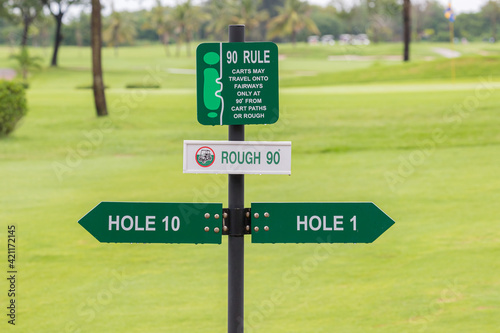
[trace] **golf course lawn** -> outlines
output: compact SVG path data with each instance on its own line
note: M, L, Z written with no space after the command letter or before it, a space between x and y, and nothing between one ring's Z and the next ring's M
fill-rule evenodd
M245 238L245 332L329 332L499 332L500 323L500 70L500 47L477 43L476 48L489 50L488 58L475 55L473 45L462 46L464 57L456 59L455 80L450 77L452 61L431 53L431 45L414 45L415 59L411 64L373 59L358 61L329 61L326 47L280 46L281 62L280 119L276 124L246 126L246 141L292 141L292 175L246 175L245 206L250 207L251 202L372 201L397 222L373 244L252 244L250 235ZM103 51L109 117L96 118L91 89L85 89L91 82L89 49L62 48L59 68L33 73L27 93L29 111L16 131L0 141L0 244L4 259L0 281L1 331L12 328L7 322L9 281L7 255L8 226L16 225L16 332L226 332L227 311L227 239L220 245L135 244L101 244L76 222L101 201L184 202L220 202L227 208L227 175L182 174L183 140L227 140L227 127L202 126L196 121L195 56L165 57L161 46L121 48L117 59L110 48ZM380 56L398 54L400 44L370 46L355 54ZM125 89L126 84L147 80L159 82L161 89ZM1 67L15 67L15 63L7 58L12 49L0 46ZM42 55L48 64L50 50L32 49L32 54ZM427 54L438 59L425 61Z

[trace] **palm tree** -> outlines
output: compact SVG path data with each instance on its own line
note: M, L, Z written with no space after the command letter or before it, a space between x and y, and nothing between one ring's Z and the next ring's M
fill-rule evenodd
M223 40L225 35L227 32L227 28L229 24L234 23L233 20L237 14L238 10L235 6L234 2L229 0L211 0L208 5L208 11L210 19L206 27L206 31L212 34L214 39Z
M260 5L261 1L249 0L240 0L239 11L233 17L231 20L231 24L245 24L249 36L252 36L255 40L260 39L257 34L259 33L258 29L261 23L266 21L269 17L269 13L264 10L258 10Z
M152 8L151 13L150 11L149 16L150 20L141 27L144 29L154 29L156 32L161 43L165 46L165 50L168 57L170 54L169 48L168 46L170 42L171 37L174 33L175 27L172 21L171 14L168 7L163 7L160 0L156 0L156 6Z
M137 33L134 22L128 12L119 12L115 11L113 1L111 6L112 10L107 27L103 32L103 38L108 46L113 46L115 50L115 56L119 55L118 54L118 45L126 43L132 43L134 40Z
M175 29L177 40L177 55L179 55L180 49L179 50L181 42L186 42L187 52L188 56L190 56L190 41L192 40L194 33L198 30L206 16L200 9L200 7L192 5L191 0L188 0L183 3L177 5L174 9L172 17L174 23L176 28Z
M28 77L29 71L41 69L41 65L40 62L44 59L37 56L30 56L27 47L22 47L19 54L11 55L10 58L17 60L22 76L24 82L26 83Z
M279 9L279 14L270 21L268 25L268 38L271 39L278 36L291 35L292 42L295 46L297 34L304 29L306 29L315 34L320 34L319 30L313 20L309 17L310 11L308 3L300 0L286 0L284 7Z
M108 114L104 90L104 85L102 72L101 51L102 42L101 27L101 7L100 0L92 0L91 27L92 62L93 80L93 88L96 111L98 116L105 116Z
M403 34L404 40L404 62L409 61L410 57L410 53L411 31L411 0L404 0L403 7L403 18L404 30Z
M494 41L496 41L497 37L497 30L496 23L497 25L497 20L499 17L500 8L499 4L497 0L489 0L481 9L481 11L485 17L489 19L491 23L491 34Z

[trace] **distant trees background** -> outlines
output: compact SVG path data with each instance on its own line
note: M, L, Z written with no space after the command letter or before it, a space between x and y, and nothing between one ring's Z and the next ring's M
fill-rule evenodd
M333 1L326 7L311 5L305 1L295 0L206 0L200 5L190 0L180 1L176 7L164 6L161 0L157 0L156 6L149 10L140 10L132 13L114 11L103 19L104 42L115 47L126 45L161 42L165 45L167 54L171 52L168 45L176 45L177 50L193 40L226 40L228 24L242 23L248 25L247 36L248 40L266 40L270 38L281 42L305 41L309 35L318 34L322 35L331 34L337 39L340 34L367 34L372 42L398 42L403 40L403 0L360 0L358 4L350 7L343 5L343 1ZM64 45L89 46L91 42L90 29L90 11L89 1L63 0L2 0L0 7L0 43L19 47L24 41L30 45L39 46L53 45L55 41ZM443 14L445 7L435 0L412 2L411 15L411 41L449 41L448 23ZM497 24L500 18L500 0L489 0L477 13L458 14L455 24L455 36L473 41L497 38ZM62 26L58 27L58 19L69 5L80 10L79 14L65 15ZM302 17L296 20L297 13ZM50 5L52 12L47 11Z
M80 4L85 3L85 0L40 0L41 2L49 12L55 21L55 32L53 35L54 40L53 47L53 54L51 62L51 66L57 66L58 60L58 51L61 44L63 40L62 27L63 23L62 21L64 16L67 12L71 5ZM27 1L37 1L35 0L17 0L22 2Z

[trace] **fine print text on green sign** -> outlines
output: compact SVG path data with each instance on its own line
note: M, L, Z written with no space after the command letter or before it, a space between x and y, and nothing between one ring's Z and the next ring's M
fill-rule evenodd
M220 244L222 232L222 204L212 203L151 203L129 202L102 202L79 220L80 224L100 242L125 243L188 243L201 244L205 243Z
M370 202L350 203L253 203L251 207L252 219L252 243L371 243L395 223L395 222L374 204Z
M273 124L279 119L279 106L278 49L275 43L269 42L257 42L255 43L203 43L198 46L196 53L197 96L197 109L198 121L204 125L235 125L258 124Z

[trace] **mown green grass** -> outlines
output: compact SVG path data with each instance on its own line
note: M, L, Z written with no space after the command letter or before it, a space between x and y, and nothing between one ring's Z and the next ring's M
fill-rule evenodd
M282 80L281 87L306 86L321 86L328 85L370 83L375 82L379 83L396 82L413 82L426 80L443 81L443 79L450 80L475 80L481 77L485 78L490 77L498 79L500 72L491 70L500 66L500 58L491 56L477 56L473 57L464 57L456 59L444 59L432 61L422 61L412 62L405 64L401 63L395 64L382 64L378 62L373 63L370 67L366 67L359 69L334 73L322 71L315 72L310 75L288 77Z
M410 81L402 74L386 85L360 80L341 86L329 79L317 90L297 80L280 90L280 122L266 126L246 126L246 140L292 140L293 149L292 176L246 176L246 205L258 201L373 201L397 222L373 244L302 245L268 245L246 244L246 332L495 332L499 325L500 310L498 202L500 198L498 108L500 102L495 61L483 63L483 58L464 58L479 69L488 66L497 85L484 83L479 76L468 75L454 86L443 67L439 80ZM0 247L5 248L7 224L18 225L18 322L15 329L21 332L190 332L224 332L226 328L227 246L202 245L100 244L76 222L100 201L203 201L227 203L227 176L182 174L182 143L184 139L226 140L227 128L201 126L196 122L194 76L166 73L160 91L124 90L125 83L148 76L147 66L166 68L194 68L194 58L164 58L161 48L124 49L107 72L109 118L96 119L90 90L74 89L79 84L88 83L89 72L73 68L85 66L85 58L78 58L77 49L62 48L60 69L47 69L34 76L28 94L30 112L13 136L0 140L0 170L2 189L0 202ZM306 54L281 61L282 75L318 67L322 60ZM2 278L0 304L5 310L7 285ZM357 63L344 70L358 79ZM426 70L442 62L416 62ZM77 153L88 142L92 149ZM293 46L280 46L282 50L293 52ZM366 71L377 70L369 60ZM295 64L285 70L289 59ZM115 58L109 51L107 61ZM7 327L5 317L0 327Z
M392 55L402 55L403 45L399 43L384 43L365 45L343 45L338 43L332 46L320 45L310 45L303 43L297 43L294 47L292 44L280 45L280 49L283 54L292 57L312 59L323 58L333 55L354 55L363 56L380 57ZM412 59L421 60L431 57L438 58L442 57L432 50L436 48L448 48L453 49L467 56L483 54L496 55L500 54L500 48L498 44L484 43L457 44L453 45L449 43L431 43L421 42L419 43L412 43L410 48Z
M281 87L347 84L369 82L388 82L449 79L452 75L452 66L455 66L456 79L473 79L480 76L491 75L498 76L498 71L489 71L497 66L500 49L497 44L479 43L453 45L454 49L462 53L465 57L455 60L444 59L432 50L436 48L451 48L450 44L412 43L412 62L406 65L392 58L402 53L400 44L372 44L367 46L337 45L331 46L319 45L313 46L298 42L296 46L289 44L279 45L279 51L282 58L280 65ZM154 76L154 83L159 83L162 88L179 88L194 89L194 75L187 72L179 75L178 70L195 70L195 44L192 44L189 57L184 47L180 49L180 55L177 57L175 48L171 47L171 56L165 56L165 49L161 46L127 47L119 48L117 55L112 48L103 48L103 59L106 85L111 88L125 88L127 84L139 83ZM46 68L42 71L33 74L36 78L32 83L32 88L75 88L91 85L91 77L89 71L91 64L89 48L67 47L61 51L58 68ZM11 48L0 47L1 67L16 67L15 61L7 57L16 51ZM44 63L49 64L51 50L47 48L31 48L30 54L44 58ZM350 60L350 55L361 56L356 60ZM439 61L427 61L435 58ZM329 56L336 56L333 61Z

